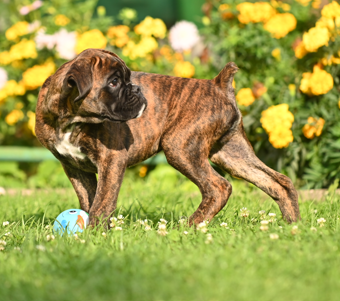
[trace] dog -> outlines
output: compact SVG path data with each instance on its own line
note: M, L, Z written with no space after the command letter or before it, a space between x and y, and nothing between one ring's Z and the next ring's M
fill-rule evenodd
M101 218L108 219L115 211L119 191L126 168L141 162L163 150L169 164L179 171L197 185L202 195L202 202L190 218L190 225L212 219L226 204L232 192L232 185L213 169L208 159L234 177L241 178L257 186L274 199L277 203L285 220L290 223L297 221L300 217L297 192L289 178L269 168L257 158L243 128L242 116L237 106L232 85L233 78L238 69L235 63L228 63L213 80L192 79L139 72L131 72L124 62L115 53L98 49L87 49L72 60L63 65L45 81L38 96L35 131L38 139L61 163L78 196L81 209L89 213L91 226L95 226Z

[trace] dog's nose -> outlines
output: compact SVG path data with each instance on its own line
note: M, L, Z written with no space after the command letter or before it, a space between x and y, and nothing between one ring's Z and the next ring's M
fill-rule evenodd
M132 92L135 93L140 93L140 87L136 85L132 85Z

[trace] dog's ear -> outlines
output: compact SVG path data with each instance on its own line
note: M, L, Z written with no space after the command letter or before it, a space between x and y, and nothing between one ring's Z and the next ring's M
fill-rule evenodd
M93 84L92 74L93 72L93 67L95 63L95 58L84 58L77 60L75 60L66 74L64 79L63 86L63 92L67 94L72 90L75 85L78 89L79 95L73 101L76 102L83 98L91 91Z
M229 62L213 80L217 86L218 86L223 89L226 89L232 86L232 83L234 75L238 70L239 69L235 63L231 62Z
M114 57L122 65L123 69L125 82L130 82L131 72L129 68L127 67L125 63L119 56L112 52L105 50L101 49L97 49L100 50L102 52L109 54Z

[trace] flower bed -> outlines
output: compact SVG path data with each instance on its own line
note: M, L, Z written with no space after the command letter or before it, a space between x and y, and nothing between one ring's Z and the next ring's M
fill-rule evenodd
M273 0L269 2L209 1L203 7L205 15L202 20L204 26L200 32L192 22L180 21L168 30L162 20L148 17L136 25L136 11L126 8L119 13L119 19L113 20L105 15L105 7L99 7L94 15L96 1L77 2L65 0L62 5L56 0L48 2L36 1L28 6L16 7L12 2L2 6L9 18L4 20L8 26L0 37L0 144L5 145L39 146L34 136L35 108L39 88L47 77L54 73L58 67L87 48L106 48L120 55L131 69L184 77L214 78L227 62L234 61L241 69L235 76L236 98L244 117L244 126L257 154L267 164L287 174L300 186L324 187L340 177L339 71L340 55L340 5L335 1L321 8L321 2L304 0L283 2Z

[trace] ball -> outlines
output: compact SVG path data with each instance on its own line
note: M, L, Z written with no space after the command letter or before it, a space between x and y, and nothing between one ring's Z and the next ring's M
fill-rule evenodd
M89 223L89 217L88 213L80 209L69 209L65 211L64 211L60 214L59 214L54 223L54 228L53 226L54 231L60 234L63 234L66 229L68 234L73 234L77 232L82 232L86 228Z

